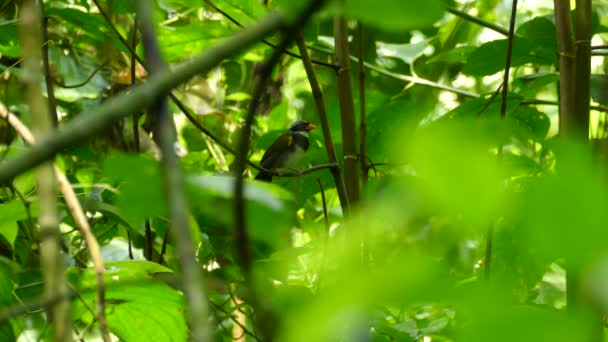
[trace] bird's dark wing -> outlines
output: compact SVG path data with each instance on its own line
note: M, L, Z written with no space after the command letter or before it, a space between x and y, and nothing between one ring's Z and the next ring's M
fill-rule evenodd
M286 151L293 143L293 137L286 133L277 138L272 144L265 152L262 158L260 163L263 167L268 168L272 168L276 159Z

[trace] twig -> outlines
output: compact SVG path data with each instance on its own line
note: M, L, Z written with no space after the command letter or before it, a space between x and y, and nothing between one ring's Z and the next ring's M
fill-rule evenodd
M572 30L570 7L570 0L554 0L554 7L555 19L558 47L560 76L559 81L559 134L568 137L575 132L576 122L576 102L574 89L575 75L575 62L576 54Z
M240 327L244 333L250 336L255 340L261 342L262 340L256 335L252 332L244 325L240 322L233 316L224 310L221 306L217 304L212 301L210 301L211 305L218 311L222 312L225 316L230 318L233 322L235 324Z
M145 242L146 240L145 256L146 260L151 261L153 253L152 254L153 248L153 240L151 228L149 219L146 219L144 224L145 228Z
M175 87L185 82L195 75L205 74L215 67L225 59L241 51L283 26L285 17L280 13L271 13L255 25L236 34L228 40L203 54L175 67L171 70L150 76L146 82L136 87L129 93L113 97L96 109L85 115L80 115L61 126L53 135L45 138L24 153L12 159L4 161L0 169L0 184L4 184L9 180L50 158L57 152L81 142L86 141L113 124L117 120L152 104L157 96L164 94Z
M396 73L383 69L372 64L364 61L363 65L367 68L385 76L407 82L411 82L415 84L427 86L434 88L451 92L466 97L478 98L480 95L475 93L463 90L431 81L414 76L405 75ZM310 49L322 52L329 54L334 54L335 51L321 47L309 46ZM359 59L355 56L350 55L349 59L359 64Z
M137 16L135 13L133 21L131 45L130 75L131 81L131 87L135 86L137 82L136 77L136 58L137 28L138 27L137 20ZM136 154L140 153L139 121L140 112L136 111L133 115L132 120L132 130L134 145L134 149ZM127 227L128 249L130 259L134 259L132 251L132 240L130 232ZM148 242L149 220L148 217L145 222L146 241ZM151 251L148 251L146 257L150 261Z
M165 193L170 219L170 227L176 246L176 251L180 268L181 287L187 299L187 315L190 332L191 340L195 342L211 341L212 329L209 323L209 317L205 285L201 268L196 259L188 218L188 206L185 196L185 185L174 147L176 140L176 131L172 116L169 115L168 104L166 96L169 92L168 88L164 93L160 92L150 108L151 114L155 115L154 135L160 146ZM137 12L139 19L145 57L151 70L152 75L162 73L166 68L161 56L154 28L152 10L153 6L149 0L139 0L137 4Z
M246 219L247 215L244 197L244 180L243 175L246 165L247 155L249 150L251 130L262 94L265 90L265 86L275 65L279 62L282 52L293 40L297 32L309 19L318 8L323 4L324 0L313 0L306 7L285 29L279 46L262 66L254 84L251 100L249 104L244 124L238 143L235 165L234 206L235 228L235 244L237 259L250 291L249 296L251 302L257 313L255 321L260 328L264 340L272 341L276 326L272 312L261 303L257 295L252 270L252 260Z
M234 18L224 11L217 6L209 0L205 0L205 4L206 3L216 11L233 23L241 28L244 28L244 26ZM338 71L338 66L333 64L321 61L311 59L311 63L334 69L334 71ZM282 51L286 54L290 56L295 58L302 59L303 57L297 54L290 51L285 47ZM279 48L278 46L265 39L261 41L267 45L275 49Z
M103 63L95 68L93 72L83 81L82 82L71 85L67 85L61 81L57 79L53 79L54 83L59 86L59 87L68 89L77 88L81 87L87 84L101 69L107 65L107 63Z
M78 294L73 291L69 290L65 293L59 294L50 297L42 298L37 298L27 302L22 302L18 304L6 307L0 308L0 323L16 317L34 312L40 311L50 306L52 306L62 301L68 300L72 300L77 297Z
M454 8L447 8L447 11L452 14L479 25L486 28L490 29L501 34L505 36L509 36L509 30L506 29L495 24L481 19L470 15L464 12Z
M56 185L52 161L38 165L36 172L39 212L38 216L40 243L40 263L45 283L44 292L44 297L48 299L57 296L63 296L67 291L66 282L63 275L65 269L60 247L61 235L57 208ZM22 71L22 79L26 87L26 98L28 98L32 121L36 135L40 137L52 135L53 125L49 115L48 104L44 100L40 88L42 71L40 65L42 58L41 44L42 40L40 10L35 0L26 0L22 2L21 13L21 25L20 29L23 54L25 56ZM47 313L53 328L53 341L71 341L71 331L70 302L66 300L61 300L49 306Z
M47 96L49 109L49 113L52 125L56 127L58 124L58 120L56 100L52 81L52 77L50 67L49 57L48 50L48 44L44 44L42 47L42 57L44 70L44 74ZM49 41L48 34L48 18L44 16L44 5L41 1L38 6L41 14L41 19L42 41Z
M85 214L67 178L55 164L53 167L54 173L65 201L72 216L87 244L90 256L95 270L96 280L96 306L97 312L96 316L100 325L100 329L104 338L104 342L110 341L105 314L105 291L104 270L103 261L99 245L91 229ZM0 103L0 116L6 120L29 145L35 142L33 135L25 125L13 114L8 111L5 106Z

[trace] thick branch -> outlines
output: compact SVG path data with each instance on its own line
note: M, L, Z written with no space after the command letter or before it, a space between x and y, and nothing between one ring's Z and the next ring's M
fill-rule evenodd
M64 295L67 291L64 275L65 268L60 248L60 240L61 236L57 209L56 186L52 162L48 162L39 166L36 171L37 185L37 193L39 205L38 223L41 240L40 245L40 259L44 282L44 297L48 299ZM24 60L22 72L22 78L26 86L26 97L29 101L30 116L37 136L42 137L51 135L53 124L49 115L48 106L43 97L40 89L42 70L40 66L42 55L41 47L42 39L39 8L34 0L25 0L21 9L21 39L23 48ZM66 300L61 300L50 306L48 312L53 331L53 340L61 342L66 341L71 341L71 329L70 302Z
M352 90L351 69L349 55L350 57L348 42L348 26L345 18L341 17L334 17L334 37L336 49L336 61L340 68L337 74L337 79L338 97L340 108L345 176L345 185L349 203L351 206L357 203L359 199L359 180L357 163L358 153L357 151L354 104Z
M168 92L164 94L160 94L150 108L151 115L155 116L154 136L160 146L165 195L167 199L168 210L170 217L170 230L176 245L176 251L180 267L181 287L186 295L188 308L187 314L190 331L191 340L197 342L211 341L212 330L209 324L207 299L202 270L196 258L188 217L188 205L185 198L185 185L174 147L176 140L176 131L172 116L170 116L166 96ZM144 48L145 58L153 75L163 73L166 68L162 60L155 33L153 21L152 4L150 0L138 0L137 5L137 11Z
M89 139L99 132L108 127L117 120L152 104L157 96L164 94L196 75L205 74L215 67L223 60L240 51L281 27L284 22L284 16L279 13L272 13L254 26L237 34L212 50L172 69L152 76L143 84L134 88L132 92L114 97L106 102L96 110L86 115L80 115L65 124L52 136L44 138L25 153L16 158L5 161L0 169L0 184L3 184L23 172L51 158L55 153Z
M558 42L559 64L560 77L559 84L559 131L562 136L567 137L577 136L575 93L574 91L575 69L575 51L570 14L570 0L555 0L554 5L556 29Z

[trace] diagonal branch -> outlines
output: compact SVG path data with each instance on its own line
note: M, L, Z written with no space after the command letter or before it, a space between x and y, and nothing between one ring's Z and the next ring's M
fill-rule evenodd
M302 36L298 33L296 37L296 42L298 46L311 88L316 107L323 133L328 160L332 163L337 163L337 159L328 118L325 107L323 93L315 74ZM340 201L343 213L348 211L348 199L341 172L337 167L336 169L332 169L332 173Z
M90 139L96 134L110 126L117 120L152 104L157 96L164 94L196 75L205 74L218 65L225 59L243 50L284 25L284 15L280 13L271 13L258 23L247 30L243 30L215 48L172 69L152 76L144 83L136 87L130 92L111 98L97 109L86 115L80 115L65 124L52 135L43 139L26 152L16 158L4 161L0 171L0 185L5 183L16 176L49 159L55 154L64 149Z

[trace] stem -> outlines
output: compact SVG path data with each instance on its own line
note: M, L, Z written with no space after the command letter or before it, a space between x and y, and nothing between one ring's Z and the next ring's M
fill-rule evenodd
M457 9L451 8L447 8L447 11L452 14L471 22L472 22L481 26L492 30L501 34L505 36L509 36L509 31L495 24L481 19L470 15L464 12Z
M64 297L67 292L67 288L64 277L65 268L60 248L61 233L59 227L59 221L57 209L56 188L52 161L39 165L36 171L37 185L37 192L39 203L38 221L40 228L40 253L41 267L45 284L44 297L48 300L57 296L65 298L48 307L49 320L52 324L54 341L71 341L71 331L70 302ZM42 36L40 28L40 11L34 0L24 0L21 10L21 39L23 50L24 60L22 72L22 78L26 86L26 96L29 100L31 118L36 136L49 136L52 131L53 124L49 115L48 106L45 102L40 89L42 71L40 65L42 58Z
M338 165L337 159L328 118L324 103L323 93L313 69L302 35L298 33L296 37L296 41L307 75L312 91L312 97L314 98L316 107L323 133L328 160L332 163ZM342 175L338 167L332 170L332 173L343 213L348 212L348 199Z
M259 326L263 339L267 341L272 341L277 328L275 318L268 305L261 302L261 297L257 296L255 281L253 277L252 266L253 262L250 249L250 245L246 219L247 215L244 197L244 180L243 175L246 165L247 156L250 146L250 136L256 113L267 82L273 69L279 61L283 51L293 40L297 32L323 4L324 0L313 0L306 7L285 29L280 44L262 66L255 81L251 99L238 144L235 166L234 205L235 229L235 244L237 258L250 291L250 301L256 312L255 323Z
M342 17L334 17L334 35L336 50L336 62L340 67L337 73L337 80L338 96L340 107L345 176L345 184L347 191L348 201L351 206L356 204L359 199L359 182L357 161L358 157L356 142L356 137L354 105L352 92L351 69L349 56L348 35L348 29L346 19Z
M279 29L284 23L284 16L279 13L271 13L255 25L234 35L233 37L209 51L169 70L150 76L146 82L136 87L128 94L124 94L111 98L97 109L85 115L80 115L63 125L54 135L43 138L39 143L33 146L26 152L13 159L3 161L0 171L0 184L4 184L12 178L53 157L55 153L84 141L91 139L98 133L111 126L115 121L152 104L158 96L162 95L196 75L205 74L218 65L225 59L241 51L258 41L263 37Z
M51 74L48 50L49 46L48 42L50 41L48 37L48 18L44 16L44 4L40 1L39 5L41 17L42 39L43 43L42 48L42 56L46 89L48 101L50 119L53 126L56 127L58 124L58 120L56 100L54 93L53 82Z
M363 178L363 186L366 187L369 175L367 165L367 135L366 118L365 83L365 71L363 63L358 63L359 90L360 106L360 136L361 134L360 143L360 165ZM357 31L359 39L358 50L358 59L363 62L363 46L364 42L363 29L363 24L358 21L357 27Z
M181 286L187 299L188 310L186 312L189 324L191 340L196 342L211 341L212 331L209 322L208 306L202 268L197 262L188 217L188 207L185 196L185 185L174 147L176 140L176 132L173 118L169 114L166 96L169 90L164 93L159 93L150 110L155 117L154 134L158 141L160 146L164 185L170 219L170 230L173 234L180 270ZM137 4L137 9L144 48L144 53L152 74L162 73L166 68L162 60L156 38L153 22L152 5L151 1L139 0Z

